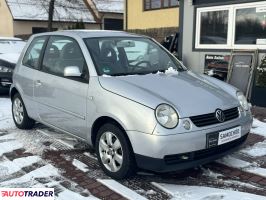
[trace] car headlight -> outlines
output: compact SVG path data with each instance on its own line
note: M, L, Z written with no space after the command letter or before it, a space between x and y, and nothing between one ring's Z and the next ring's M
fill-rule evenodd
M250 106L249 108L249 104L246 98L242 92L237 92L237 97L239 101L242 108L247 111L248 109L249 111Z
M155 115L158 122L164 127L170 129L174 128L178 125L179 119L179 117L177 113L174 108L173 109L170 105L164 104L162 104L158 106L155 111Z
M2 66L0 66L0 72L4 72L5 73L14 71L12 69Z

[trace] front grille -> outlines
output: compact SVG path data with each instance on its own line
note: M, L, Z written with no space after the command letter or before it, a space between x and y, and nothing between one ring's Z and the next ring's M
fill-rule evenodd
M180 154L172 155L168 155L164 157L164 159L165 163L169 165L183 163L191 161L195 161L203 159L216 155L226 152L235 147L239 146L245 142L247 138L248 134L236 140L225 144L210 148L197 151Z
M198 127L209 126L207 125L212 125L220 123L217 119L215 115L215 113L211 113L207 114L201 115L190 117L191 121ZM239 111L237 107L234 108L225 110L223 110L225 117L225 122L228 121L232 120L239 117Z

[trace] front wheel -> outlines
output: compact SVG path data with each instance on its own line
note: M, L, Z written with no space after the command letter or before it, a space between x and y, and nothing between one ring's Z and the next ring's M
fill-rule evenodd
M117 126L111 123L109 123L104 125L99 129L96 140L96 150L98 159L102 168L107 175L115 179L121 179L126 178L134 174L136 170L135 162L132 150L128 140L125 136L123 131Z
M25 106L20 95L20 94L16 93L12 99L12 112L13 120L16 126L20 129L32 129L35 123L35 121L30 118L29 117L26 110Z

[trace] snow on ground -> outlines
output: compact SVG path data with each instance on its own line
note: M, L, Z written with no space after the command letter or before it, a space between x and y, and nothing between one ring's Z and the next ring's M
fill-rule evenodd
M98 198L91 196L88 197L84 197L78 194L73 192L74 191L66 190L62 191L64 192L59 193L57 200L69 200L67 199L72 200L97 200Z
M11 128L15 128L15 125L12 118L11 107L11 103L10 99L4 98L0 98L0 130L3 130Z
M266 197L235 191L219 189L207 187L193 186L186 186L176 185L157 183L153 183L154 185L172 196L173 196L173 200L233 200L237 199L246 200L266 200Z
M0 183L0 187L13 187L17 185L21 186L26 184L28 188L34 185L36 177L37 178L48 178L52 176L59 176L59 171L55 167L50 164L49 164L42 167L32 171L29 173L17 178Z
M225 185L229 186L230 187L232 185L240 187L244 187L252 189L257 189L261 190L262 188L256 186L248 183L246 183L239 181L227 179L223 179L224 175L223 175L219 173L213 172L213 171L209 169L205 169L203 166L201 169L203 172L203 174L201 175L208 177L217 181L217 182L221 182Z
M231 156L228 156L224 157L221 159L216 162L218 162L234 168L238 168L242 169L250 167L256 165L254 166L258 165L254 163L251 163L235 158Z
M0 162L0 176L4 176L9 175L13 173L15 173L19 171L23 168L29 166L42 160L41 159L39 156L28 156L30 157L26 157L15 159L12 161L6 160L8 161Z
M227 156L217 161L218 162L222 164L226 165L230 167L237 168L250 173L256 174L261 176L266 177L266 168L260 168L257 163L252 163L248 162L235 158L231 156Z
M84 172L88 172L89 170L87 165L76 159L74 159L72 163L72 164L80 170Z
M0 156L1 156L5 153L11 152L15 150L23 148L23 144L17 141L10 141L6 142L0 143L1 146L0 151Z
M266 123L260 121L256 119L254 119L252 127L251 132L265 137L266 139Z
M266 139L265 141L257 143L256 144L252 146L241 150L241 152L250 156L255 157L266 156Z

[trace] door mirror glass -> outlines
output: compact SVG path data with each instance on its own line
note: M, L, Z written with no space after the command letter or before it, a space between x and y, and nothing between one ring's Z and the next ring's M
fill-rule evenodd
M79 67L75 66L67 66L66 68L65 66L64 73L64 77L81 77L82 73L80 72Z

